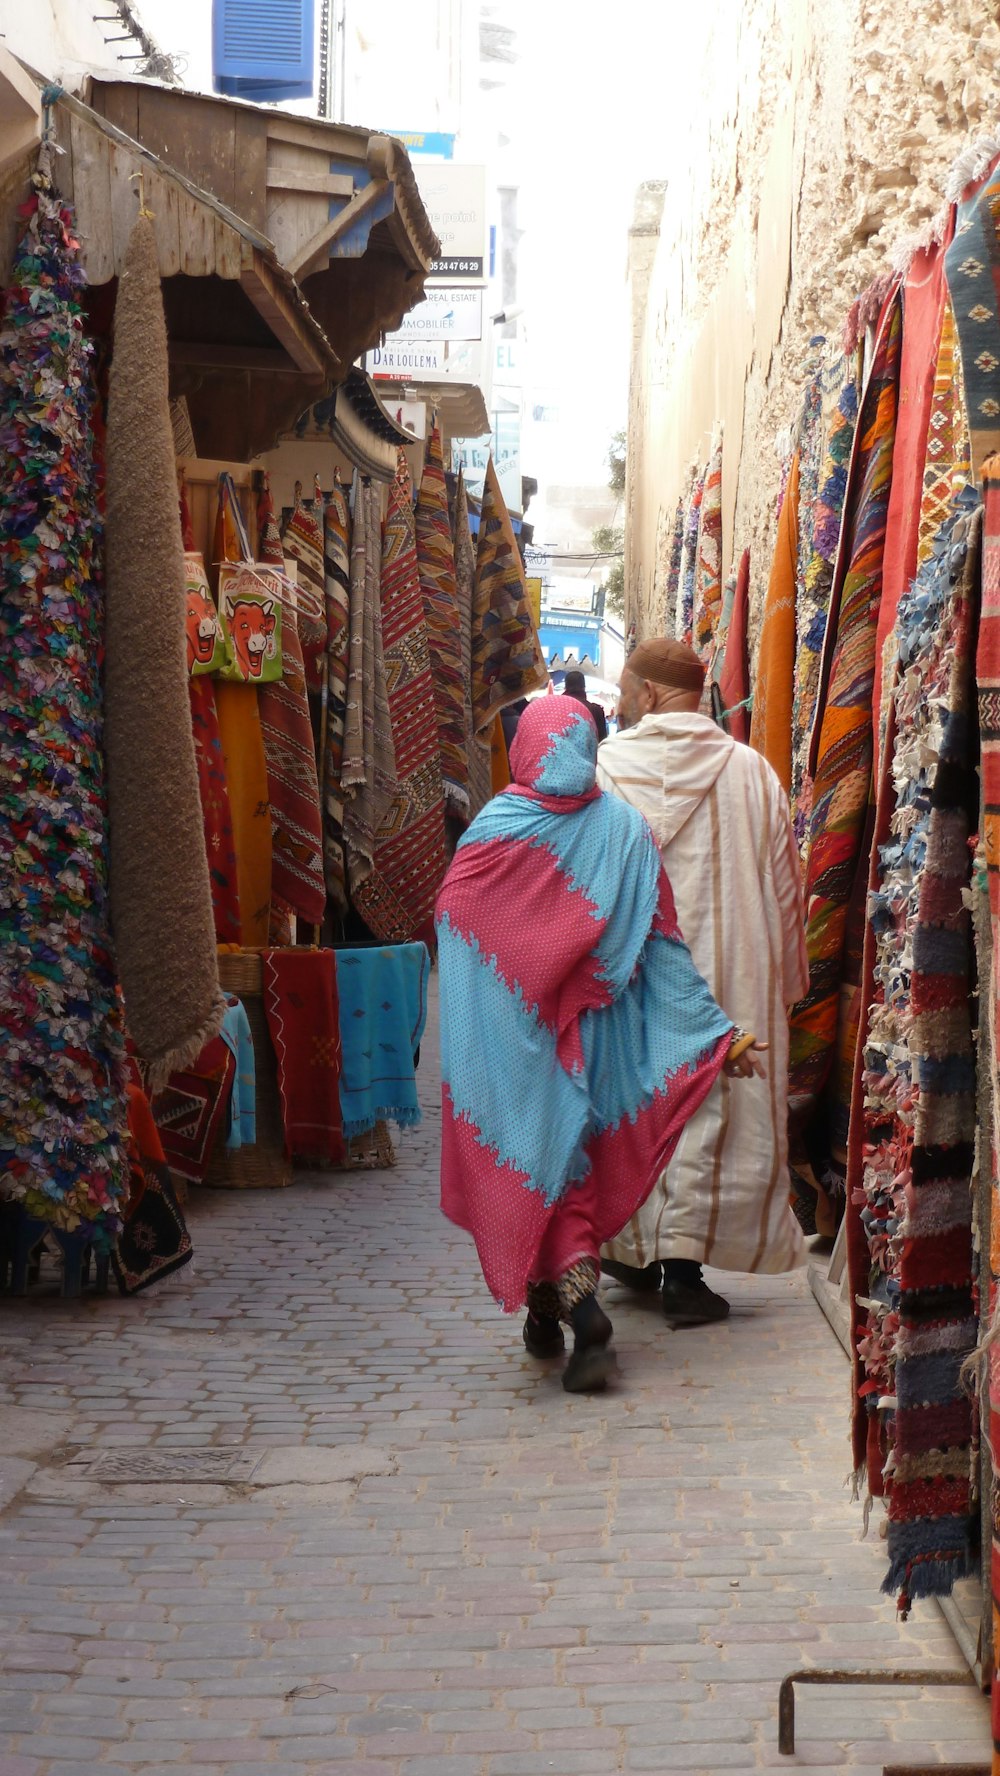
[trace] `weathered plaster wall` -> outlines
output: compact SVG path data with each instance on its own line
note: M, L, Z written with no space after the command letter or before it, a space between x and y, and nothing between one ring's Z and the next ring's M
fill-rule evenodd
M627 599L640 636L662 627L662 589L673 509L691 460L705 461L714 425L724 426L724 570L737 550L749 545L755 609L766 586L773 540L781 438L799 411L809 342L817 333L838 339L851 303L911 234L926 226L941 207L946 171L972 135L1000 126L1000 6L996 0L913 0L906 9L884 0L718 0L693 88L697 95L680 162L670 166L654 253L649 250L648 201L640 196L630 254L634 325L630 402L626 558Z

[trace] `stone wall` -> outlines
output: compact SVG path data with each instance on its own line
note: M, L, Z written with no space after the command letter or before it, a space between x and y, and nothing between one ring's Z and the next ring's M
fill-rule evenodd
M651 186L640 191L630 252L634 326L630 398L626 557L627 608L640 636L662 628L662 590L673 510L692 460L706 461L713 428L721 424L724 438L723 529L724 572L736 551L750 546L753 607L758 610L769 572L782 453L800 405L810 342L818 334L837 341L853 300L941 210L947 170L972 137L1000 127L1000 8L983 0L914 0L905 8L884 0L718 0L699 69L691 73L691 122L667 172L656 243L650 243Z

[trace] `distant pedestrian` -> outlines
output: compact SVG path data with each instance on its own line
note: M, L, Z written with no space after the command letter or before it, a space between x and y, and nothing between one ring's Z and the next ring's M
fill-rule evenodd
M597 780L647 818L675 892L680 927L701 973L731 1015L767 1035L771 1051L768 1076L732 1093L724 1078L707 1094L648 1198L610 1245L604 1261L607 1272L635 1290L661 1290L664 1315L673 1328L725 1319L730 1305L703 1280L702 1264L740 1272L781 1272L799 1263L803 1240L788 1204L787 1133L788 1007L805 992L808 980L800 870L786 795L767 760L732 738L699 711L705 670L692 649L673 639L655 638L636 647L622 672L619 714L624 730L600 748Z
M571 670L565 674L563 694L582 704L590 713L595 723L599 743L608 737L608 729L606 716L600 705L588 699L586 692L586 680L583 671Z
M590 715L567 696L533 701L521 717L511 754L513 783L481 812L460 841L437 905L443 1076L442 1207L447 1216L474 1236L488 1287L509 1312L528 1304L523 1343L537 1357L555 1356L565 1348L560 1320L573 1327L574 1347L562 1379L567 1392L603 1389L612 1367L611 1323L598 1302L599 1252L643 1202L684 1127L723 1070L745 1076L758 1070L753 1038L736 1029L712 998L677 929L672 897L652 834L641 815L596 787L596 731Z

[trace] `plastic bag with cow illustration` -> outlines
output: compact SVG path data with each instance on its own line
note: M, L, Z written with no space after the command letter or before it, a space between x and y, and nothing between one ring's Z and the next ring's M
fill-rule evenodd
M244 562L221 563L219 573L219 612L228 637L230 660L218 675L225 680L255 685L277 681L282 677L282 575L270 566Z
M221 673L230 661L230 650L227 632L219 617L209 586L202 556L199 552L185 550L185 622L188 671L193 676Z

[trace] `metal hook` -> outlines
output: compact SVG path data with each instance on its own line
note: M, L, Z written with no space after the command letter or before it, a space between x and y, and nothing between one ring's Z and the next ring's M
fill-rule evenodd
M138 185L139 210L138 215L151 220L154 213L146 207L145 196L144 172L141 168L130 176L130 182Z

